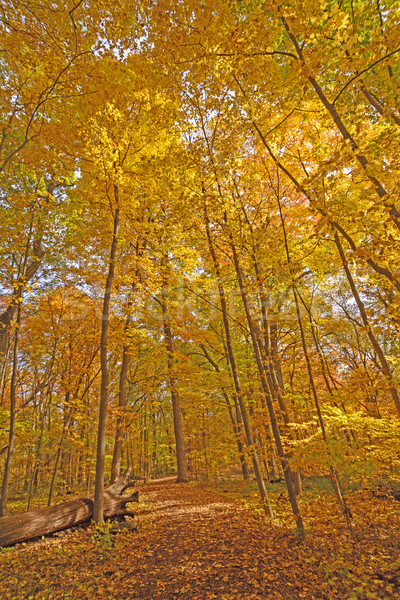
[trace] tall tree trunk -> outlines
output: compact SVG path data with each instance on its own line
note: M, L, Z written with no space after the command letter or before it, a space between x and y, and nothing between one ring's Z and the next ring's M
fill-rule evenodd
M279 479L279 474L278 465L276 459L276 455L274 446L273 441L273 437L271 425L268 421L268 423L266 429L267 438L270 443L271 453L271 461L272 465L271 480L275 480Z
M29 511L31 506L31 502L33 498L35 489L35 482L37 482L41 459L41 447L42 443L45 424L45 410L43 406L43 401L41 398L41 402L39 406L40 424L40 431L36 449L35 457L32 474L30 482L28 496L27 511Z
M126 408L128 399L127 396L127 379L130 360L130 346L128 338L132 324L133 318L132 314L133 298L137 288L137 283L141 281L141 270L139 260L142 255L147 242L138 237L136 244L135 251L136 264L134 277L129 295L127 310L128 312L124 329L124 340L122 360L119 379L118 408L117 422L111 470L111 484L120 476L123 444L123 441L126 435Z
M180 397L175 372L175 363L173 337L170 325L170 320L167 301L166 282L164 281L162 305L163 323L164 334L167 357L168 379L172 403L176 449L177 471L177 482L184 482L188 481L188 472L184 437L183 424Z
M270 332L271 352L272 358L274 365L278 383L282 393L284 393L284 384L282 371L281 360L279 355L278 346L278 326L275 320L270 324Z
M126 343L123 348L122 362L120 371L119 382L118 405L117 425L116 430L113 454L111 470L111 484L120 476L122 453L122 447L126 429L126 417L125 413L127 404L127 379L130 357L130 347ZM125 335L128 333L132 320L131 312L127 318L125 328Z
M108 339L109 317L112 284L114 278L116 253L118 241L119 219L119 193L118 186L113 184L115 204L113 234L110 250L108 272L104 294L102 316L100 354L101 372L101 381L99 414L96 455L95 492L94 491L93 520L98 523L104 523L103 507L104 503L105 450L106 438L107 408L109 379L108 356Z
M10 418L8 444L6 459L5 463L0 502L0 517L6 516L8 513L7 505L8 501L8 494L12 460L14 451L15 443L16 409L16 389L17 383L18 361L19 330L21 319L21 302L18 302L17 309L17 313L14 338L13 359L12 372L10 386ZM18 298L22 299L21 294ZM21 289L20 294L23 293Z
M7 308L0 316L0 380L2 385L5 374L7 359L9 352L10 339L11 323L15 320L15 316L17 311L17 305L12 302Z
M54 465L50 486L48 498L48 506L51 506L52 501L56 483L58 470L62 453L64 441L67 433L74 410L74 408L70 407L64 419L62 432L60 440L57 448L55 464ZM69 398L70 392L67 390L65 398L65 407L68 407L69 402Z
M233 411L230 401L229 396L224 390L223 393L227 406L236 442L238 450L239 459L240 461L243 479L247 482L250 478L249 469L247 463L242 440L242 421L241 416L239 421L237 411L236 409L236 417ZM235 403L235 407L237 410L237 400Z

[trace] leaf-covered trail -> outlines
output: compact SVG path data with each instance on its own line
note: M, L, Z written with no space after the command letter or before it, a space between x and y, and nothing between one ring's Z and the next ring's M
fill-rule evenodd
M222 493L187 484L175 484L171 478L140 485L141 502L138 511L138 530L119 533L112 539L106 535L99 540L91 529L4 550L0 555L0 598L6 600L223 600L360 600L400 598L399 503L387 500L383 502L359 496L358 515L368 506L368 528L364 519L358 522L358 539L352 539L340 524L340 516L334 513L333 505L317 506L318 514L326 515L312 524L312 531L303 542L299 541L291 528L282 524L273 527ZM375 525L371 524L370 515L375 512Z
M305 578L290 565L294 557L288 555L278 535L274 539L269 535L266 539L263 524L238 503L225 499L223 495L186 485L176 485L170 479L146 485L143 492L150 509L143 511L140 521L147 522L139 536L141 553L141 564L135 565L134 572L139 581L138 598L201 600L216 598L220 600L241 599L255 600L269 598L295 599L304 598L311 600L314 596L310 588L309 572ZM293 545L292 551L296 556L297 540L293 534L289 539ZM319 587L317 574L314 587Z

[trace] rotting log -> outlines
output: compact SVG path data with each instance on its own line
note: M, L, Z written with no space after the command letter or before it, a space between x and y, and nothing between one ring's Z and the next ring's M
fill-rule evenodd
M19 543L55 533L91 521L93 513L93 495L73 500L56 505L22 513L14 514L0 518L0 547L10 546ZM128 475L121 477L104 491L104 519L115 519L122 520L127 516L133 517L135 513L125 508L128 503L138 501L138 491L124 495L124 492L135 485L136 481L127 481Z

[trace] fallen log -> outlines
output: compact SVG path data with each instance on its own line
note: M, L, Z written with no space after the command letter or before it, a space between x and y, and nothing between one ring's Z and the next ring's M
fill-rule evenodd
M57 505L30 511L24 513L8 515L0 518L0 547L9 546L25 541L52 534L91 521L93 512L93 495L62 503ZM133 512L126 509L126 505L131 502L138 502L138 491L128 494L123 493L135 485L135 481L127 482L127 476L123 476L104 491L104 519L114 518L122 521L127 516L134 516Z

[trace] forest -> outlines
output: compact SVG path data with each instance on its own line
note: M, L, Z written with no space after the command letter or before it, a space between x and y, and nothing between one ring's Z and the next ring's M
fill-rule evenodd
M217 600L297 599L385 600L400 597L400 177L400 8L397 0L120 0L0 0L0 547L0 596L6 599L91 599L96 598Z

